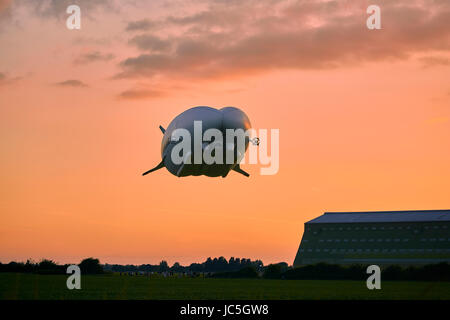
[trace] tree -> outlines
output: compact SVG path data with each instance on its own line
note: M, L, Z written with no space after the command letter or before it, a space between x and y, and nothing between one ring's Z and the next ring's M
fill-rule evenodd
M179 264L181 263L175 262L171 268L171 271L176 272L183 272L184 268L184 267Z
M283 272L281 264L270 264L270 265L266 267L264 272L263 277L267 279L277 279L281 278L282 272Z
M92 258L83 259L79 265L82 274L101 274L105 272L100 264L99 259Z
M167 261L163 260L162 260L159 265L158 271L161 272L165 272L169 270L169 267Z

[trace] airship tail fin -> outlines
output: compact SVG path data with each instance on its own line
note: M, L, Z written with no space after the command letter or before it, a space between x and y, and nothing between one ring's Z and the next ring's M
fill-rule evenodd
M160 169L164 167L165 166L164 164L164 160L162 160L157 166L152 169L147 171L142 174L143 176L150 173Z
M235 166L232 170L233 170L247 177L251 176L248 173L241 169L239 164Z
M163 132L161 133L165 134L165 130L166 131L160 124L159 129Z

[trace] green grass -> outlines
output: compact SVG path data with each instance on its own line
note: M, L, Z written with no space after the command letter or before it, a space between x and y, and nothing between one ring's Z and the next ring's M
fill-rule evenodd
M364 281L290 280L238 279L184 278L150 278L143 276L93 275L82 276L81 290L67 290L66 285L66 275L48 275L0 273L0 299L146 299L445 299L450 300L450 282L404 282L382 281L382 290L368 290Z

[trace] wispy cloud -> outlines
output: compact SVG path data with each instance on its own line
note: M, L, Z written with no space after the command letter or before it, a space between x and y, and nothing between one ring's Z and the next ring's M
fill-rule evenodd
M67 80L55 83L55 85L63 87L88 87L88 85L79 80L73 79L69 79L71 80Z
M149 34L143 34L145 35L140 35L130 39L129 43L133 45L134 45L141 50L146 50L156 52L166 51L170 49L172 44L172 41L162 39L156 36Z
M156 26L156 23L151 21L148 19L141 19L143 20L132 21L128 23L125 29L125 30L130 32L135 31L147 31Z
M9 8L12 2L12 0L0 0L0 14L5 11Z
M93 51L86 53L82 54L75 59L74 60L74 64L79 64L77 65L84 64L88 64L93 62L104 61L109 61L113 59L114 55L110 53L104 53L97 51Z
M0 86L2 86L8 83L8 81L7 76L3 73L0 72Z
M119 65L121 69L116 78L216 79L257 74L278 69L295 69L300 70L337 68L371 62L405 60L415 54L419 54L432 50L441 52L445 56L450 54L450 2L435 0L401 0L396 2L380 0L378 4L382 7L382 30L369 30L365 27L366 7L365 3L344 1L282 1L263 0L234 2L212 1L205 10L182 16L167 16L158 23L158 31L134 37L128 43L145 52L122 60ZM427 2L432 2L434 6L428 6Z
M23 78L21 77L12 77L7 74L8 73L0 72L0 87L12 84L17 81L21 79Z
M158 90L146 89L132 89L121 92L118 97L119 99L136 100L147 99L158 98L162 97L166 95L166 92Z
M3 27L9 25L11 22L11 10L12 0L0 0L0 31L2 31Z
M427 57L423 57L419 58L419 60L423 65L425 67L445 66L450 66L450 57L440 56L425 56Z

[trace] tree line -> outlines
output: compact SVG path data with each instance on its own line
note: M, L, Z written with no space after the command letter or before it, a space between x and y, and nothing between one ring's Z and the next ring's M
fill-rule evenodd
M60 265L53 261L54 260L44 259L39 262L35 262L30 259L25 262L16 262L12 261L6 264L0 263L0 272L9 272L26 273L49 274L66 274L67 267L71 264ZM83 275L84 274L100 274L104 273L104 269L100 264L99 260L94 258L86 258L81 261L78 265Z
M364 281L368 278L367 269L368 265L344 265L321 263L296 267L289 267L283 262L278 264L271 264L263 268L262 272L258 272L254 269L250 267L245 268L235 272L220 272L210 276L220 278L255 278L276 279L299 280L359 280ZM442 263L414 266L405 266L395 265L381 266L381 276L382 280L402 281L450 281L450 264L443 262Z
M79 264L82 274L100 274L106 272L152 272L161 273L165 272L182 273L204 273L227 272L232 272L240 270L247 267L250 267L256 270L261 270L264 266L261 260L254 260L243 258L236 258L232 257L228 260L222 256L218 258L208 258L202 263L193 263L188 266L182 266L180 263L176 262L171 266L164 260L155 265L150 264L134 265L107 264L101 265L98 259L92 258L83 259ZM65 274L69 264L60 265L52 260L44 259L39 262L35 262L29 258L25 263L12 261L6 264L0 263L0 272L38 273L41 274Z
M228 261L225 257L213 258L209 257L202 263L193 263L188 266L183 266L176 262L170 267L165 260L156 265L146 264L138 265L100 264L99 260L94 258L83 259L79 264L82 274L98 274L116 272L146 272L163 273L167 272L176 273L205 273L214 278L263 278L268 279L313 280L365 280L368 276L366 271L368 265L344 265L321 263L296 267L289 266L284 262L264 266L261 260L242 259L231 257ZM402 266L396 265L382 266L381 276L383 280L434 281L450 281L450 264L443 262L442 263L416 266ZM44 259L38 263L28 259L26 262L12 262L5 264L0 263L0 272L36 273L41 274L65 274L69 264L60 265L51 260Z
M185 273L203 273L226 272L232 272L237 271L246 267L251 267L257 270L261 270L264 266L262 260L254 260L243 258L236 258L232 257L228 260L222 256L218 258L208 258L202 263L193 263L188 266L182 266L180 263L176 262L170 267L165 260L161 261L158 265L145 264L139 265L104 264L104 271L121 272L156 272L160 273L164 272Z

